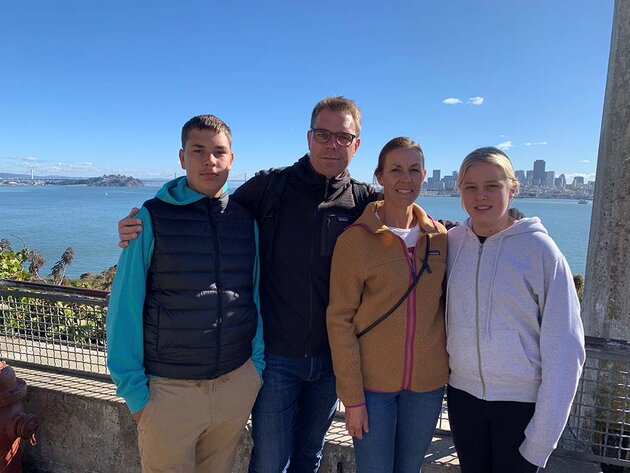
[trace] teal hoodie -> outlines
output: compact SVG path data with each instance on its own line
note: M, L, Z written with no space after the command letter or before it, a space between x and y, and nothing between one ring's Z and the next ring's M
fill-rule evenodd
M136 216L142 220L143 230L120 255L116 274L111 291L107 317L107 363L112 378L117 387L117 394L125 400L131 412L136 413L145 407L149 399L148 376L144 371L143 313L146 291L146 280L154 249L154 238L151 218L147 209L143 206ZM206 197L190 189L184 176L166 183L155 196L161 200L172 205L187 205ZM261 315L258 309L258 329L252 343L252 360L261 378L265 365ZM257 254L253 272L254 290L254 300L260 309L258 284L259 280L259 259ZM258 245L258 230L256 226L256 245Z

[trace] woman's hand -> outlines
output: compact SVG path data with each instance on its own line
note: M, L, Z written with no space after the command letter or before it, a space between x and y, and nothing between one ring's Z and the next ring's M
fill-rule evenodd
M138 213L139 209L134 207L130 212L129 215L118 222L118 226L119 242L118 247L125 248L129 245L128 241L138 237L138 233L142 230L142 220L133 217Z
M359 439L363 439L363 432L369 432L368 419L368 413L365 405L348 408L345 409L345 421L348 434Z

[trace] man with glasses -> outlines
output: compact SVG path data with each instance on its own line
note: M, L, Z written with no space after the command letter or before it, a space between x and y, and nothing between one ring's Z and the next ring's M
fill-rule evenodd
M266 367L263 373L263 384L252 412L254 446L249 467L250 473L315 472L319 470L325 435L333 419L337 403L335 381L326 330L325 318L329 295L330 268L332 253L337 236L362 213L366 205L377 197L374 189L351 179L347 169L360 144L361 112L353 101L343 97L327 97L317 103L313 110L307 137L309 152L290 167L260 172L238 188L231 197L252 212L259 225L261 265L260 296L264 338ZM139 230L134 219L126 218L119 223L121 240L133 239Z

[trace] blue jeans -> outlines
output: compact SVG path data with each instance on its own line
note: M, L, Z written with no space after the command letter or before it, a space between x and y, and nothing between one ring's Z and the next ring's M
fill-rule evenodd
M335 379L330 357L285 357L266 354L266 367L263 373L263 385L260 391L252 412L252 435L254 443L249 466L249 473L275 473L296 472L303 473L318 472L320 464L325 435L332 422L337 406Z
M365 394L369 432L363 434L362 441L353 436L357 469L357 473L418 473L421 468L426 452L431 442L441 410L444 391L444 387L434 391L419 393L406 390L395 393L382 393L366 391Z

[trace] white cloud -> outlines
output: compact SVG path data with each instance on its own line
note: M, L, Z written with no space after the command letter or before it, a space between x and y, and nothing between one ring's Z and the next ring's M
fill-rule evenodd
M513 147L512 141L510 140L506 141L505 141L496 145L496 148L498 148L502 150L507 150Z
M70 170L85 170L90 169L88 170L96 169L96 166L91 162L86 162L84 163L73 163L65 164L64 167Z
M84 162L74 163L42 161L35 157L17 157L12 159L14 165L10 165L7 172L23 173L25 172L29 173L32 171L38 175L57 174L72 176L98 175L100 170L98 166L91 162Z
M590 160L581 160L578 162L583 163L590 163Z
M474 105L479 106L483 104L485 100L485 98L480 96L475 96L477 97L469 97L467 103L470 105Z
M442 103L450 105L453 105L462 103L462 100L458 98L447 98L443 100Z
M525 146L535 146L546 145L549 143L546 141L542 141L538 142L529 142L525 143Z
M585 183L591 181L595 181L596 175L595 173L565 173L565 178L567 182L568 183L572 183L574 178L577 176L583 177L585 182Z

